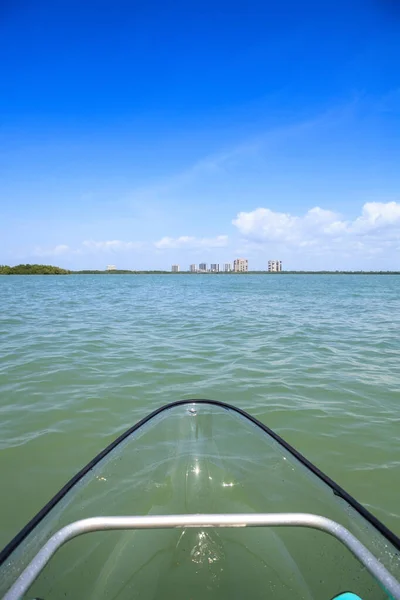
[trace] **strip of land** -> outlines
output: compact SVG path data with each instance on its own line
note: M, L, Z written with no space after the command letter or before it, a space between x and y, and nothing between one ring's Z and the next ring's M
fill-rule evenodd
M200 276L223 276L238 275L242 276L253 275L266 275L273 276L296 275L395 275L400 275L400 271L331 271L327 270L313 271L292 271L270 272L266 271L228 272L215 272L195 273L188 271L173 272L169 271L155 270L84 270L76 271L63 269L59 267L51 265L29 264L21 264L14 266L0 265L0 275L83 275L87 274L100 275L107 275L111 276L124 274L137 275L154 274L179 276L183 275Z

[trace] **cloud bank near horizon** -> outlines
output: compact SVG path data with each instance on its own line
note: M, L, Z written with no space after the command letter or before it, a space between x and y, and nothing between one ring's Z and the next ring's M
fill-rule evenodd
M352 252L366 255L374 255L382 253L386 250L400 251L400 203L392 201L387 203L379 202L368 202L364 204L360 215L353 219L343 219L341 215L333 211L323 209L319 207L314 207L301 216L280 212L273 211L267 208L258 208L252 211L239 213L232 223L237 229L244 241L260 248L267 245L269 249L274 246L279 250L285 248L287 253L311 250L315 252L333 252L340 256L346 257Z
M40 257L66 258L79 257L101 257L111 259L112 256L128 259L134 256L163 257L168 263L172 260L183 264L198 257L201 252L223 252L233 257L246 253L250 256L253 269L265 268L265 255L270 258L278 255L284 259L288 269L292 263L295 268L301 268L303 258L307 268L310 257L334 255L337 265L328 264L326 268L335 268L340 265L341 259L373 258L388 257L394 258L400 250L400 202L368 202L363 205L359 214L352 219L346 218L334 211L323 209L317 206L310 209L301 216L288 212L278 212L265 207L260 207L248 212L240 211L231 222L233 230L229 236L225 234L212 237L200 237L185 235L177 237L165 236L155 241L131 240L85 240L78 245L60 244L50 248L35 248L31 254Z

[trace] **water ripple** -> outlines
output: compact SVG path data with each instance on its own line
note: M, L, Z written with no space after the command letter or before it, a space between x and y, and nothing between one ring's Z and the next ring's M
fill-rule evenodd
M398 501L400 488L399 394L400 390L400 278L389 276L287 276L269 277L134 276L0 277L0 423L2 485L8 494L1 495L0 508L3 516L0 544L5 542L30 518L67 479L123 430L154 408L179 398L208 397L236 404L274 428L399 533Z

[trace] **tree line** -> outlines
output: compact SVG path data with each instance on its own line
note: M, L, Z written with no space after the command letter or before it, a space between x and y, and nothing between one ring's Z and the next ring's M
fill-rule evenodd
M71 272L67 270L54 266L50 265L30 264L21 264L13 267L6 265L0 265L0 274L3 275L61 275L70 274Z

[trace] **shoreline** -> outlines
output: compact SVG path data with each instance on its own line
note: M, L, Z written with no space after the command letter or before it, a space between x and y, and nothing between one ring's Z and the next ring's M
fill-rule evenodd
M253 275L274 276L297 275L389 275L400 275L400 271L292 271L270 272L266 271L230 272L223 272L195 273L188 271L175 272L165 271L139 271L121 270L109 271L91 270L75 271L47 272L43 271L29 272L23 272L13 271L11 267L10 272L0 272L0 276L18 275L23 276L29 276L44 275L48 276L85 275L106 275L110 276L121 275L159 275L180 276L184 275L197 276L249 276Z

